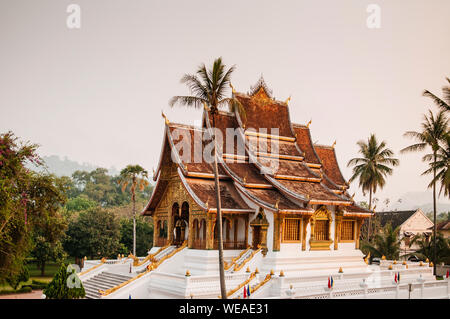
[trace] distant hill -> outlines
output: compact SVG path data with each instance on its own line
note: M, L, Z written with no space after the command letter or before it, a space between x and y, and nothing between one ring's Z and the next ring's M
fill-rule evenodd
M423 212L428 213L433 211L432 195L432 191L426 191L422 192L409 192L402 195L399 200L391 204L387 209L382 203L378 204L380 211L385 210L399 210L397 211L406 210L412 210L420 208ZM439 213L446 212L450 211L450 202L448 198L441 197L437 199L437 212Z
M52 173L58 176L71 176L76 170L91 171L100 167L89 163L83 163L81 164L75 161L73 161L65 157L63 159L56 155L52 155L50 156L43 156L42 158L47 168L48 172ZM119 171L114 167L108 168L108 173L111 175L118 175ZM36 171L43 171L43 168L29 167Z

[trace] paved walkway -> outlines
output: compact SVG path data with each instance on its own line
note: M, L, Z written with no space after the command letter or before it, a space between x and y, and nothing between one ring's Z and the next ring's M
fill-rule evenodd
M13 294L5 295L0 295L0 299L43 299L41 298L42 294L42 290L35 290L30 293Z

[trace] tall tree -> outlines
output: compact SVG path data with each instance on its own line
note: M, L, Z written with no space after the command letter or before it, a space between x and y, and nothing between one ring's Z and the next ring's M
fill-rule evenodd
M226 70L226 66L222 62L220 57L215 60L211 69L207 70L204 63L197 70L196 75L186 74L182 77L181 82L189 87L192 95L188 96L175 96L169 101L169 105L173 107L176 103L188 107L201 108L203 105L212 117L212 127L216 129L216 117L220 107L228 106L230 111L237 111L245 119L245 112L243 107L239 101L233 97L229 98L225 97L226 91L230 84L231 75L235 69L235 65ZM222 230L222 220L220 190L217 159L216 142L215 136L213 136L214 142L213 152L214 162L215 192L217 211L216 226L218 230L218 240L220 283L222 299L226 299L226 289L224 273L223 247Z
M78 261L85 256L89 256L92 259L99 259L103 257L116 257L121 248L120 242L120 226L118 218L113 214L100 207L96 207L80 213L77 219L70 222L63 242L63 246L66 252L71 256L75 257Z
M445 86L443 87L442 88L443 96L444 97L440 98L426 89L423 93L423 96L430 97L439 108L444 111L450 111L450 86ZM447 82L450 83L450 79L446 78Z
M25 166L31 163L40 166L40 159L36 154L37 145L28 143L23 143L11 132L0 134L0 283L5 281L5 279L15 277L21 272L24 261L28 254L31 243L31 233L33 226L32 212L28 211L29 205L33 199L30 195L29 190L29 185L33 174Z
M393 170L391 166L395 166L399 165L399 160L392 157L394 153L391 149L387 148L385 140L379 143L376 138L375 134L371 134L367 141L358 141L356 145L360 146L358 151L362 156L350 160L347 165L348 167L353 166L353 174L350 179L349 182L359 179L359 185L364 193L369 192L369 210L372 210L372 195L376 192L378 188L382 189L386 182L386 178L388 175L392 175ZM370 242L371 223L371 219L369 219L367 237Z
M136 189L137 187L142 191L149 183L147 179L148 177L148 172L139 165L127 165L120 173L118 184L122 185L122 193L130 183L130 187L131 197L133 204L133 255L136 256L136 194Z
M436 117L430 109L428 116L424 114L422 125L421 123L422 130L418 132L414 131L409 131L404 134L405 137L415 139L417 142L401 150L402 153L409 152L417 152L425 150L428 146L432 151L432 156L423 156L424 161L432 160L431 165L433 172L433 179L431 184L433 191L433 218L434 226L433 231L434 243L434 254L433 258L434 268L434 274L436 274L436 178L438 153L440 145L440 141L442 141L448 133L448 120L444 113L446 111L440 110Z
M428 187L432 189L433 183L440 183L439 196L443 192L446 197L450 197L450 134L447 132L440 143L437 151L436 152L436 162L433 162L433 158L434 154L428 154L423 157L423 160L430 163L430 168L423 172L422 175L433 174L436 170L436 175L434 179L429 183Z

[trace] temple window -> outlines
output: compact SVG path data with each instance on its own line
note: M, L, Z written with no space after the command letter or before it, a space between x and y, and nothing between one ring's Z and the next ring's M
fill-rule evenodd
M283 233L283 242L300 242L301 240L301 219L299 218L285 218L284 220Z
M354 236L354 227L355 223L354 221L350 221L344 220L341 225L341 238L339 238L343 241L352 241L355 239Z
M314 236L316 240L329 240L329 221L327 220L316 220L315 225L315 231Z

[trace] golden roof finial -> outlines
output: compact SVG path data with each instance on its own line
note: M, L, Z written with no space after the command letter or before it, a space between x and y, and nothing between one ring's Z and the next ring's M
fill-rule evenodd
M354 194L351 196L351 199L354 199L356 193L352 193Z
M246 272L249 273L250 273L250 269L251 268L247 267Z
M291 95L286 99L285 104L288 104L291 98Z
M168 119L164 113L163 110L161 114L162 116L165 120L165 124L167 125L171 124L170 123Z
M235 92L236 94L236 92L232 84L231 83L230 81L229 83L230 86L232 90L233 95Z
M284 272L285 271L281 270L279 275L280 277L284 277Z
M279 208L279 205L280 199L277 199L276 204L275 202L275 207L278 211Z
M246 184L247 183L247 179L248 173L247 171L246 174L243 179L243 183Z
M335 140L332 145L332 148L334 148L336 144L336 140Z
M312 119L307 123L306 127L307 126L308 129L311 123L312 123Z
M343 271L342 267L340 267L338 272L341 273L343 273Z
M187 277L191 276L190 271L188 270L186 270L185 276Z

